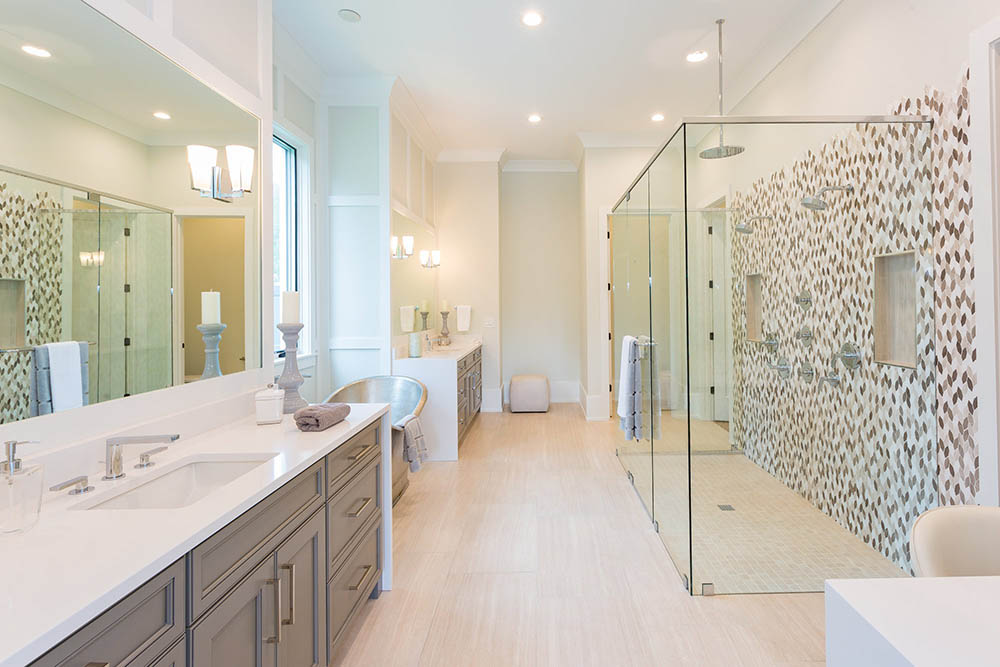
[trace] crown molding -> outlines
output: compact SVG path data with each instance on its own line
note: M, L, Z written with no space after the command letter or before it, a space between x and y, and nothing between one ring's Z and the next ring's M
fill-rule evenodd
M437 162L478 162L499 163L505 153L505 149L445 149L440 152L437 157Z
M567 160L508 160L502 168L503 172L539 172L562 173L576 173L578 170L577 166L573 161Z

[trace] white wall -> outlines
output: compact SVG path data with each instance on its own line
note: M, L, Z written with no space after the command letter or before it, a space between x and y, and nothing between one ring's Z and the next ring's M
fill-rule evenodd
M544 374L550 379L553 402L575 402L579 401L581 330L579 326L584 295L576 279L581 269L581 232L579 224L579 183L577 172L521 171L504 170L501 180L500 246L502 295L500 307L505 330L502 338L503 380L506 389L512 375L533 373Z
M438 162L435 175L435 199L438 240L442 256L439 272L439 297L453 305L472 305L470 334L483 337L483 410L488 411L502 410L502 383L500 247L500 175L497 157L489 162Z

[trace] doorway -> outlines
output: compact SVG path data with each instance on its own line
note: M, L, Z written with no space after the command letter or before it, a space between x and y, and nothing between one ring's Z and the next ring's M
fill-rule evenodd
M246 222L243 216L178 216L178 227L181 252L180 263L183 303L180 313L183 345L183 370L185 383L200 379L205 364L203 339L196 327L202 321L201 314L202 292L220 292L221 320L226 326L220 345L219 362L223 375L246 370L246 314L245 310L246 278Z

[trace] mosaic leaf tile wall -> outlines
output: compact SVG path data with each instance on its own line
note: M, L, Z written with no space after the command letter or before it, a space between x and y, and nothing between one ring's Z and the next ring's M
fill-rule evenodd
M771 222L754 223L758 231L734 242L733 292L734 342L733 431L747 456L907 571L909 526L919 513L938 504L970 502L978 489L973 362L974 316L971 207L966 76L954 96L929 89L922 98L903 101L894 112L933 117L933 124L859 125L734 196L735 209L774 216ZM873 263L876 255L915 250L917 367L903 368L873 363ZM746 339L745 275L762 273L764 330L777 334L781 343L776 354ZM804 208L798 202L825 185L853 184L856 192L827 194L832 208L818 213ZM783 381L766 365L784 355L796 371L807 361L817 370L812 384L795 375ZM864 363L853 372L831 358L845 341L859 345ZM810 291L815 303L804 312L793 300L801 289ZM793 336L804 325L813 330L813 344L805 345ZM817 382L820 376L835 373L842 379L838 388Z
M61 340L62 258L61 252L62 232L61 206L48 192L5 181L0 186L0 278L25 281L25 339L27 346ZM29 373L30 355L26 353L0 353L0 424L28 417Z

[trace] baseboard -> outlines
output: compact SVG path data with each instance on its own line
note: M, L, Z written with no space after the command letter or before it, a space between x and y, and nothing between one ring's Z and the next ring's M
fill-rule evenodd
M503 387L495 388L483 389L483 401L481 411L488 412L496 413L503 412Z
M584 408L587 421L607 421L610 417L610 399L607 393L592 395L587 395L585 398L586 402Z

